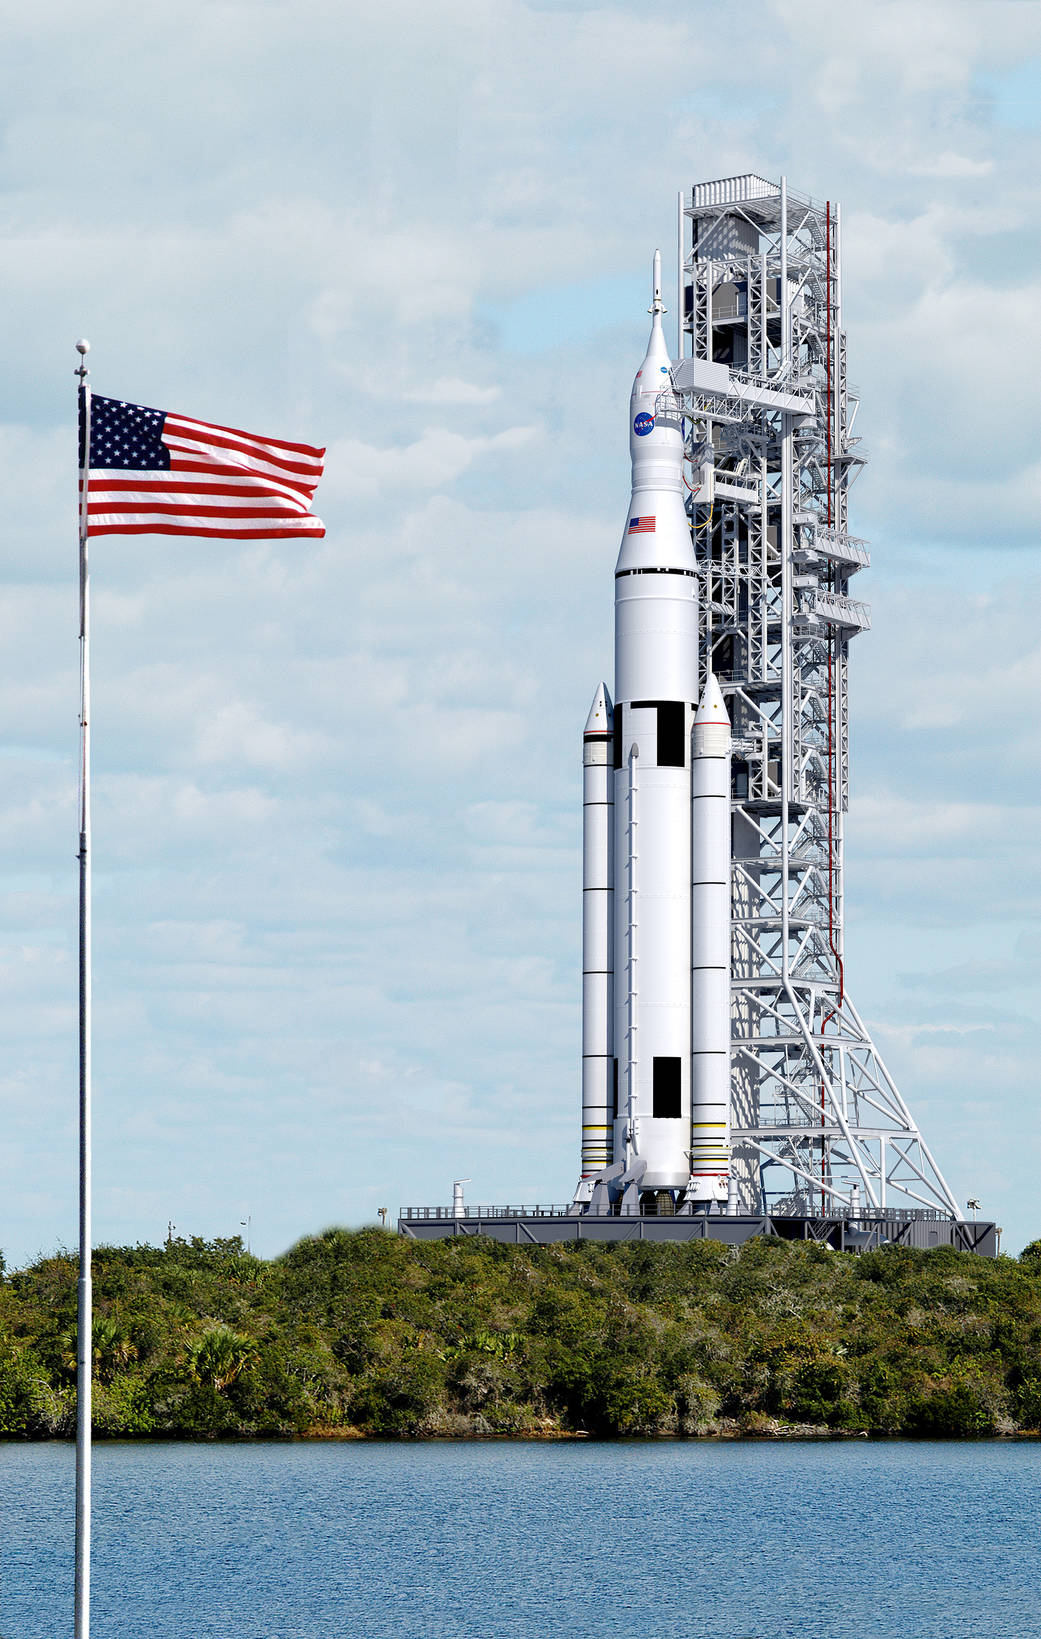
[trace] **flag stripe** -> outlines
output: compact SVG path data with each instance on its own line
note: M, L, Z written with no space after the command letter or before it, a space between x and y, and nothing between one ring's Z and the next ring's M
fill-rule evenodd
M228 476L239 474L250 474L290 488L304 495L313 496L317 481L305 480L260 462L244 463L230 467L226 466L222 457L216 461L209 460L205 451L192 451L190 457L175 449L170 449L170 461L168 470L188 474L195 472L227 472Z
M127 498L146 499L153 494L221 496L246 500L255 499L258 494L283 497L287 503L301 510L306 510L309 498L280 486L276 488L266 481L262 484L255 480L244 479L241 484L211 484L200 481L184 482L169 481L163 484L143 484L133 479L115 480L95 474L90 485L90 493L92 497L102 493Z
M203 458L189 459L179 452L171 451L171 467L184 472L198 471L217 476L232 476L250 473L258 469L243 463L228 464ZM313 483L309 480L305 483L294 477L285 477L278 480L302 491L313 492L317 482L317 477Z
M214 518L226 517L241 520L250 516L285 520L308 516L305 509L276 505L269 507L258 506L255 502L250 505L236 507L207 505L202 503L170 503L151 497L144 497L134 511L153 515L180 516L204 516ZM103 499L88 501L88 517L128 515L130 510L125 506L121 497L117 506Z
M242 469L228 469L197 467L185 473L178 465L156 472L140 469L91 469L90 495L101 493L161 492L175 494L208 494L229 496L265 494L281 495L305 507L309 505L314 492L310 487L306 489ZM223 469L229 476L217 478ZM177 478L170 477L175 470Z
M284 460L261 446L254 449L245 447L233 441L214 437L205 439L185 439L167 427L162 434L163 442L174 455L184 453L190 456L227 459L227 452L239 453L248 458L247 464L254 470L265 470L276 474L295 475L316 481L321 472L312 464Z
M301 510L307 510L311 498L281 484L275 486L268 480L251 482L247 477L236 483L226 481L213 484L197 479L186 481L163 474L154 479L150 473L125 472L114 480L108 471L95 469L90 476L89 495L93 501L98 495L157 497L169 496L173 498L196 495L234 500L248 500L268 499Z
M276 452L283 452L310 457L320 470L326 447L321 448L269 438L261 438L236 428L204 423L191 418L168 413L166 417L166 429L173 427L198 430L208 435L215 433L222 434L241 441L248 448L264 448Z
M319 539L326 533L319 519L309 518L294 527L269 527L259 524L248 528L214 527L201 523L191 528L187 522L172 523L168 520L140 523L115 522L109 523L102 521L92 522L89 527L90 536L106 534L163 534L249 540L299 537L303 534Z
M317 483L305 482L276 473L260 472L245 466L226 466L221 464L186 460L182 457L172 455L169 470L187 478L194 474L216 479L220 478L267 483L286 491L309 498L313 497Z

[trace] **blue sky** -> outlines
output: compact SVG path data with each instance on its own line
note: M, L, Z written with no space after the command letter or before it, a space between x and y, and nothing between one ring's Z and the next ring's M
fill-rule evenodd
M13 1263L75 1239L75 614L74 339L88 334L97 391L329 447L322 544L285 546L105 539L95 549L97 1236L117 1240L235 1233L246 1215L265 1254L327 1224L371 1221L378 1206L447 1200L456 1175L482 1200L562 1200L575 1183L578 1121L581 731L595 686L611 669L611 573L627 497L625 404L645 338L646 278L654 246L671 255L678 188L750 169L843 204L846 329L870 465L854 493L853 528L872 542L873 630L854 645L854 802L848 825L848 983L954 1189L1003 1223L1010 1250L1038 1235L1039 825L1038 452L1041 6L1014 0L926 3L570 4L437 0L361 8L327 0L186 1L174 13L102 0L89 10L49 0L4 24L1 254L8 318L0 447L7 507L0 677L0 1093L4 1110L0 1243Z

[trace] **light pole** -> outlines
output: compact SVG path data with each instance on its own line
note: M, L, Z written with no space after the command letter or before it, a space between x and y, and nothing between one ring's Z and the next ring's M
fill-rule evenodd
M980 1201L975 1198L969 1198L967 1204L973 1215L973 1223L976 1224L976 1215L980 1207Z
M246 1246L247 1254L251 1256L251 1214L247 1212L247 1220L240 1220L240 1226L247 1228Z

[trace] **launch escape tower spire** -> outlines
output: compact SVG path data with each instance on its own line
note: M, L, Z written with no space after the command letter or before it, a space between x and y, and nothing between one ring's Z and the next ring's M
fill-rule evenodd
M853 432L858 402L846 379L839 210L751 174L698 185L678 198L678 359L671 377L687 420L691 526L700 578L700 681L712 671L722 687L733 730L731 1080L733 1211L829 1212L894 1205L925 1207L959 1217L956 1203L848 994L843 963L844 882L843 823L849 796L848 654L852 640L870 625L868 607L850 594L854 575L870 561L866 546L847 531L848 491L866 459Z

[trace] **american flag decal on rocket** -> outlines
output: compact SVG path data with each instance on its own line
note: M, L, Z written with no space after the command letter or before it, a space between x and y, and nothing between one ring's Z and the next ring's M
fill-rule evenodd
M635 517L630 519L627 532L629 535L655 532L655 515Z

